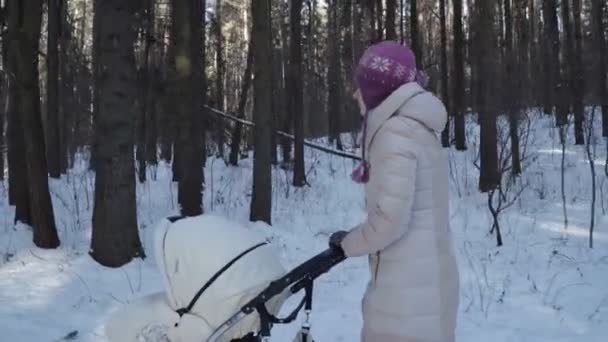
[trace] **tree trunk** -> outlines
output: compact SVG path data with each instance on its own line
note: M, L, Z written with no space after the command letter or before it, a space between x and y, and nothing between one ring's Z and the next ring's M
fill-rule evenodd
M519 3L511 4L511 0L504 0L505 26L505 51L503 59L505 63L505 70L503 79L507 89L504 93L504 98L509 118L509 131L511 147L511 156L512 174L517 175L521 175L521 169L518 126L519 126L519 108L522 94L518 91L522 85L520 82L521 77L524 73L521 61L516 61L516 52L514 48L513 26L513 12L515 12L515 20L518 33L526 27L520 21ZM521 48L526 49L523 45Z
M145 59L146 81L146 97L144 98L146 109L146 130L145 134L146 138L146 162L150 165L156 165L158 161L157 154L157 146L158 132L157 125L158 121L157 112L158 84L159 81L158 62L156 57L158 48L153 45L155 42L155 20L156 22L155 10L156 0L146 0L147 8L146 13L147 23L146 32Z
M422 44L421 37L419 31L418 13L417 6L418 0L410 0L410 26L411 46L416 58L418 65L422 67L423 61Z
M285 98L287 94L291 92L291 88L292 84L285 78L290 76L284 74L289 72L289 68L288 59L290 54L289 45L289 33L290 29L287 19L290 15L288 2L284 2L279 10L282 17L279 21L278 33L280 34L280 38L277 43L280 45L280 60L276 60L274 64L278 67L283 69L286 73L280 72L281 76L277 75L277 80L279 84L273 85L273 89L275 88L284 95L272 102L279 102L281 113L275 116L280 119L282 130L287 133L291 133L294 125L290 99ZM280 140L282 156L282 167L288 169L292 167L292 141L283 137ZM272 134L272 139L271 158L274 162L276 151L276 135Z
M465 80L465 75L464 52L465 45L463 29L462 12L463 11L462 0L453 0L454 20L453 26L454 42L454 66L453 96L453 106L452 110L455 116L454 126L455 140L455 146L458 151L466 151L465 117L464 115L465 109L465 91L466 87Z
M93 135L90 154L89 167L92 170L96 170L97 154L97 118L99 117L100 95L99 88L101 87L97 83L100 78L100 71L98 68L101 64L97 61L101 52L100 47L100 41L99 32L101 32L100 27L99 29L101 17L97 15L100 3L99 1L93 0L93 10L94 14L93 21L93 27L92 58L93 97L92 110L92 129Z
M59 57L58 45L59 37L61 30L60 26L63 0L48 0L48 11L47 66L47 104L46 145L47 149L46 153L48 164L48 170L51 178L60 178L60 143L59 136L60 132L58 119L59 101L59 65L58 61Z
M515 16L513 25L516 36L513 43L514 57L517 61L516 75L517 91L517 97L519 100L519 110L533 105L534 92L535 86L530 82L529 71L530 56L535 47L530 45L530 24L532 16L528 20L527 15L529 0L512 0L514 13ZM529 91L524 92L520 89L529 89Z
M136 146L135 152L137 165L137 175L139 183L144 183L146 180L146 128L147 124L146 113L147 110L146 105L147 78L146 80L147 70L146 71L147 65L144 65L144 67L136 72L136 91L137 95L135 108L136 110L135 128Z
M496 114L496 105L492 102L494 99L493 82L492 78L494 62L498 56L496 54L497 48L495 40L495 30L494 26L495 18L495 5L488 1L481 1L476 3L477 9L477 17L475 30L477 30L476 36L478 39L477 56L476 61L479 65L479 83L481 91L479 102L480 106L479 110L480 122L480 171L479 188L481 192L487 192L495 189L500 185L501 179L498 164Z
M61 173L66 173L70 165L69 159L71 146L74 141L74 135L78 133L77 129L73 126L78 122L78 118L74 119L77 111L76 106L77 102L75 88L76 73L73 67L74 60L69 53L73 46L70 26L68 22L68 11L67 6L62 6L61 11L61 32L59 36L59 69L61 79L59 91L59 127L60 131L59 136L59 161ZM78 77L84 78L88 76L82 75ZM86 104L90 107L91 100ZM89 100L91 99L89 94Z
M35 245L41 248L55 248L59 246L59 241L56 229L48 182L45 148L40 106L40 95L38 66L39 44L42 16L42 1L33 1L23 2L12 0L10 4L11 12L12 27L18 39L13 42L12 48L16 50L16 81L18 89L18 103L20 112L25 155L26 179L28 190L33 238Z
M442 87L441 90L443 101L448 110L448 119L444 130L443 131L441 136L442 146L446 148L450 146L450 118L451 110L448 80L448 63L447 50L448 46L447 37L446 8L446 0L440 0L440 17L441 33L440 31L441 39L441 83Z
M19 103L19 91L17 81L16 49L9 45L15 45L8 40L4 40L3 49L2 53L5 58L3 60L9 80L8 90L7 123L8 165L9 173L9 204L15 206L15 213L14 222L21 222L25 224L31 225L31 221L28 184L26 175L25 154L25 146L23 134L21 109ZM13 9L17 9L9 4L8 9L9 16L8 29L16 31L17 20L13 20Z
M574 53L574 62L571 67L572 72L573 108L575 120L575 139L577 145L585 145L585 134L584 130L585 112L584 108L585 76L585 69L583 63L583 43L581 5L581 0L573 0L574 32L574 42L575 46Z
M404 0L400 0L400 8L399 12L400 16L399 15L400 35L400 39L401 45L405 43L405 16L405 5Z
M596 55L596 59L595 59L598 72L597 90L597 98L599 99L602 110L602 130L603 136L608 138L608 97L607 74L608 54L603 19L603 14L606 8L606 3L602 0L593 0L592 5L592 22L593 28L592 32L594 45L597 47Z
M289 70L289 81L291 93L289 96L294 127L294 134L295 138L294 145L294 164L293 185L297 187L303 187L306 183L304 156L303 94L303 77L302 58L301 35L301 22L302 0L291 0L291 13L290 18L291 32Z
M383 1L381 0L376 0L375 2L376 6L375 10L377 26L377 40L381 42L384 38L383 15ZM337 10L336 8L336 18L338 17Z
M154 0L145 0L146 8L142 8L141 23L140 21L144 49L143 54L143 64L141 69L137 73L138 104L137 108L138 115L136 121L136 157L138 168L138 179L140 183L146 182L146 172L149 159L155 164L156 156L156 149L154 137L148 136L155 133L153 127L155 122L153 93L154 91L153 71L151 51L154 37Z
M96 132L97 150L95 190L95 203L93 211L93 225L90 255L100 264L110 267L119 267L129 262L135 257L143 256L143 250L139 239L136 210L135 174L133 156L133 133L136 74L133 47L135 40L135 32L132 25L136 8L132 4L126 5L122 0L95 0L96 6L98 48L96 84L98 85L99 105Z
M342 106L340 107L341 111L340 116L343 121L339 126L342 132L347 131L353 131L359 128L361 117L355 101L346 100L346 97L354 92L354 84L352 78L354 71L354 66L356 62L354 55L352 8L352 1L342 0L339 5L341 10L340 17L341 35L340 39L341 45L340 57L341 65L340 79L341 93L345 96L345 100Z
M575 86L576 71L575 66L576 62L575 51L575 44L573 34L574 29L571 18L571 14L570 0L561 0L561 10L563 29L565 38L564 42L565 48L566 63L562 63L565 74L564 80L565 80L560 97L567 105L563 108L567 111L563 114L569 114L573 106ZM582 125L582 120L575 112L575 136L576 144L584 144L584 133Z
M205 95L205 85L203 65L204 55L203 47L204 43L203 33L204 21L202 14L205 3L198 1L189 1L173 0L172 4L173 8L173 38L175 53L175 60L173 64L174 82L174 101L178 122L175 149L175 162L179 164L178 197L182 216L196 216L202 214L202 191L204 156L204 134L202 130L203 118L201 114Z
M336 143L337 148L341 148L340 133L339 125L341 121L340 112L341 97L340 88L340 78L339 74L341 69L341 64L339 50L338 20L337 13L337 0L333 0L330 5L329 21L328 46L329 65L327 73L328 75L328 116L329 138L331 143Z
M392 40L396 41L397 39L396 22L396 18L397 0L386 0L386 25L385 23L386 30L386 40Z
M222 0L216 0L215 16L216 50L216 108L221 111L225 111L224 88L225 63L223 55L222 17ZM217 140L218 154L223 160L224 156L225 134L225 129L223 120L217 120L216 133Z
M533 77L531 76L537 74L537 68L541 63L538 58L541 45L540 40L542 39L541 34L537 34L537 27L540 27L540 16L537 9L536 0L528 0L528 14L530 12L528 37L527 42L528 44L526 48L529 52L529 58L526 71L527 73L528 81L532 88L532 92L530 100L531 106L539 106L542 102L542 95L540 89L544 88L549 85L540 85L544 77Z
M243 77L243 83L241 89L237 112L238 117L242 119L245 117L245 106L247 101L249 89L251 84L251 80L253 63L253 46L252 48L253 38L250 40L248 46L247 58L245 71ZM242 130L242 124L236 123L232 132L231 147L229 159L230 165L237 166L240 149Z
M567 89L563 81L560 63L560 44L556 4L557 0L543 0L544 41L548 44L543 50L543 56L545 68L544 72L546 77L544 99L545 111L552 114L555 105L556 125L559 127L566 125L568 121L567 117L568 113L567 96L564 96Z
M377 35L379 23L377 22L376 9L376 2L373 0L362 0L365 2L367 11L369 16L370 32L370 36L369 44L379 41L379 39ZM332 14L330 13L334 10L329 6L328 13L328 22ZM331 27L328 23L328 33L331 29ZM336 0L332 0L328 0L328 4L331 1L335 3Z
M272 42L270 6L270 0L255 0L251 2L253 22L254 78L254 114L255 130L253 184L250 211L250 221L262 221L271 224L272 175L271 160L271 137L272 117L271 112L272 108L271 89L271 74Z
M5 122L7 119L7 105L9 100L8 95L8 82L4 79L5 75L1 75L0 78L0 181L2 184L5 179L5 152L6 148L4 130L5 132ZM0 52L3 64L6 69L6 55L4 52L6 45L6 40L2 39L0 48ZM0 27L4 26L0 21Z

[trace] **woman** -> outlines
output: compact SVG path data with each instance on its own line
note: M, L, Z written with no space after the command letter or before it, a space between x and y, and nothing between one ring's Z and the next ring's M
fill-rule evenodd
M358 90L355 94L364 116L362 139L363 162L352 175L355 180L365 184L367 220L348 232L335 232L330 239L330 245L342 249L347 257L369 255L371 278L363 302L363 329L361 338L363 342L455 342L456 321L459 302L459 279L456 261L452 250L448 219L448 159L436 135L445 128L447 118L446 109L439 99L425 90L426 78L416 67L415 57L410 49L395 42L382 42L368 48L361 59L355 73L355 79Z

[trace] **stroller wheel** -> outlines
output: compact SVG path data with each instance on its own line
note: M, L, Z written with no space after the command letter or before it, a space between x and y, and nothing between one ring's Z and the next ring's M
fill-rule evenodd
M300 330L293 340L293 342L314 342L314 340L312 337L312 336L309 331L301 330Z

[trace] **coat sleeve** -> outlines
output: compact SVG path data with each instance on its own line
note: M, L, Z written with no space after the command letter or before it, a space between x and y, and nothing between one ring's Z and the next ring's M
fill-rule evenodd
M406 233L408 228L407 223L410 219L415 191L415 181L417 162L413 147L409 141L396 141L392 139L388 139L377 145L378 153L382 154L378 160L372 160L376 163L371 165L370 180L367 191L368 199L366 221L353 228L343 241L342 246L348 258L375 253L382 250L399 239Z

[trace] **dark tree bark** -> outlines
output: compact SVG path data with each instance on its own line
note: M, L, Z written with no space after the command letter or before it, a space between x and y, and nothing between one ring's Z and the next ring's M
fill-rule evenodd
M410 0L410 29L411 43L411 47L416 57L418 65L422 65L423 59L422 47L422 43L421 36L419 32L418 11L417 6L418 0Z
M454 122L455 144L457 150L462 151L466 150L465 119L464 115L465 109L465 72L464 55L465 43L463 30L462 11L462 0L453 0L454 20L453 26L454 42L454 67L453 96L453 102Z
M78 111L77 106L77 96L75 89L76 70L73 66L75 58L71 58L70 53L74 54L73 50L73 39L70 26L68 22L68 11L67 6L62 6L61 11L61 32L59 38L59 65L61 81L59 91L59 127L60 131L59 138L59 160L61 173L66 173L70 165L69 157L71 150L75 150L74 136L78 131L77 129L79 118L75 118ZM86 105L90 107L91 99L90 94L87 103ZM88 74L78 76L82 78L88 77ZM80 69L85 68L80 65ZM78 64L83 64L79 61Z
M157 106L159 74L156 55L158 48L155 36L155 23L156 19L155 12L156 0L146 0L147 9L146 10L146 31L145 54L145 64L146 76L145 93L146 95L144 99L146 108L146 130L145 134L146 138L146 162L150 165L156 165L158 161L157 152L158 131L157 126L158 121Z
M58 48L59 44L59 35L62 33L60 28L63 0L49 0L47 5L48 11L47 65L47 102L46 145L47 149L46 153L48 164L49 175L54 178L59 178L61 173L60 162L61 147L60 144L60 132L58 116L59 106L59 52Z
M450 121L451 109L449 92L448 77L447 34L446 11L446 0L440 0L440 20L441 30L440 34L441 38L441 90L443 101L448 110L448 120L441 136L442 146L446 148L450 146Z
M516 34L513 41L514 57L517 66L515 74L515 81L517 85L516 91L519 102L519 109L531 106L533 103L532 99L535 95L535 86L530 82L529 71L530 56L536 47L535 45L530 45L530 23L533 16L527 19L527 10L534 10L528 8L529 0L512 0L513 5L514 17L513 27ZM529 91L520 91L523 89L529 89Z
M140 183L144 183L146 180L146 130L147 123L146 114L147 108L146 104L147 78L147 64L141 69L136 72L136 83L137 95L135 109L136 107L135 132L136 142L135 151L137 166L137 178Z
M93 135L90 154L89 167L92 170L96 170L97 156L97 120L99 116L100 95L98 82L100 78L100 73L99 66L102 65L98 62L100 51L100 41L99 32L101 32L99 27L101 18L97 14L99 10L100 1L93 0L93 10L94 14L93 21L92 64L93 92L92 115L92 129Z
M354 66L357 62L354 55L353 32L358 32L353 30L352 1L342 0L340 4L341 11L340 16L341 35L340 40L341 44L340 55L341 66L340 79L341 92L344 96L344 104L340 106L341 110L340 116L343 122L339 124L341 132L348 131L353 131L359 128L361 117L355 101L349 100L347 96L354 92L354 84L352 77L354 73Z
M396 18L397 0L386 0L386 25L385 23L386 30L386 40L397 40L396 22Z
M136 211L135 176L133 154L134 140L133 136L136 90L136 73L133 47L136 34L133 25L136 8L132 2L127 5L121 0L96 0L97 34L99 53L96 61L99 108L96 131L97 150L95 190L95 203L93 213L93 225L90 255L100 264L110 267L119 267L129 262L135 257L143 257L143 250L139 238Z
M238 117L242 119L245 115L245 106L247 102L248 94L251 83L253 63L253 48L252 46L253 40L249 40L246 65L244 73L239 100L237 112ZM239 156L242 132L242 124L236 123L232 131L231 146L229 161L230 165L237 166Z
M557 16L555 0L543 0L542 6L543 18L543 37L544 47L542 50L544 84L543 91L543 99L544 111L548 114L553 113L556 100L556 89L558 85L559 65L559 33L557 29Z
M523 74L521 61L516 60L516 52L514 48L513 25L513 17L512 13L515 12L516 20L520 25L519 20L520 12L511 4L511 0L504 0L505 28L505 43L504 56L505 70L503 79L507 89L504 93L504 100L509 118L509 131L511 147L511 154L512 174L517 175L521 175L521 169L518 126L519 124L519 109L522 94L518 90L521 85L519 81ZM518 32L525 28L525 26L517 25Z
M22 115L19 103L19 91L17 81L16 49L9 46L12 43L7 39L2 52L8 79L7 131L8 160L9 178L9 204L15 206L15 213L14 222L21 222L25 224L31 225L30 205L29 201L27 177L26 178L25 147L21 120ZM16 31L17 21L13 19L13 10L10 5L7 7L9 16L8 25L8 30Z
M45 152L44 135L41 116L40 103L39 75L38 70L39 42L42 17L42 1L34 1L22 2L13 0L9 2L13 24L9 26L15 30L16 38L11 47L16 51L15 59L16 63L16 80L18 92L18 104L20 112L25 155L26 179L28 190L31 220L33 228L33 241L39 248L55 248L59 246L59 241L56 229L52 205L49 190Z
M291 0L291 11L290 20L291 32L289 68L289 81L291 93L289 96L294 127L294 134L295 138L294 145L294 164L293 185L300 188L306 184L304 157L304 152L303 97L303 70L302 66L301 25L302 0Z
M138 103L137 108L138 115L136 121L136 154L138 177L139 182L142 183L146 181L146 173L148 161L152 163L156 163L156 149L155 138L149 136L155 134L154 130L155 118L155 108L153 96L154 90L154 81L152 57L151 49L154 42L154 0L144 0L145 8L141 8L141 14L139 24L140 26L143 49L143 64L137 75Z
M202 191L204 156L204 134L202 130L203 119L201 113L205 95L205 84L202 60L204 60L204 37L203 33L204 21L202 14L205 3L195 0L186 2L179 0L173 0L173 20L172 33L175 55L173 65L174 87L173 91L176 115L178 120L177 132L175 144L174 163L178 163L178 202L183 216L196 216L202 214Z
M274 133L277 129L282 117L286 119L283 120L284 127L289 127L288 131L292 131L290 127L294 125L291 121L292 115L287 115L287 113L292 114L290 110L283 110L284 106L290 106L290 99L287 98L288 87L284 86L285 84L284 79L289 76L284 75L283 69L287 73L289 68L288 64L284 59L284 53L280 43L276 44L273 41L272 61L281 61L272 65L271 84L272 102L271 106L272 110L272 120L273 126L271 129L272 134L271 137L271 165L275 166L279 164L278 151L278 144L281 143L283 154L283 162L281 166L286 169L291 168L291 142L285 139L281 139Z
M540 13L536 4L536 0L528 0L528 11L530 14L529 22L528 43L527 49L529 52L528 69L527 67L528 80L533 89L532 93L531 102L532 106L539 106L542 102L542 93L541 89L547 87L542 84L543 77L531 77L531 75L536 74L538 66L542 64L539 58L540 54L538 49L541 49L542 32L537 32L537 28L541 27L540 21L541 19Z
M340 111L341 98L340 85L340 76L341 64L339 46L338 21L337 7L337 0L330 1L329 17L328 48L329 64L327 74L328 72L328 116L329 138L331 143L335 143L338 149L342 149L342 145L339 132L341 120Z
M568 121L567 117L568 113L568 103L566 93L568 89L563 81L560 63L560 41L558 28L557 5L557 0L543 0L544 42L549 45L545 47L543 56L545 69L544 72L546 78L544 98L545 112L552 113L555 106L556 124L559 127L565 126Z
M207 95L208 81L204 62L206 59L206 15L205 17L207 0L195 0L192 4L191 14L194 18L191 20L192 40L192 50L193 72L191 82L191 86L194 93L193 97L192 112L194 124L191 127L193 137L191 142L193 147L190 165L195 172L190 180L192 186L197 191L202 192L202 183L204 180L203 168L206 162L206 132L208 128L206 124L209 120L209 114L201 109L208 101ZM194 196L195 190L190 190ZM202 199L199 195L201 205L202 207ZM200 164L200 168L194 166Z
M372 44L371 43L379 41L380 39L378 36L378 26L380 26L377 19L376 12L376 1L372 0L363 0L366 5L366 11L369 15L370 31L370 39L368 43ZM328 17L330 17L332 11L331 6L328 10ZM336 1L334 0L328 0L331 1ZM328 32L330 29L328 27Z
M222 28L222 1L216 0L215 15L215 31L216 35L215 39L216 45L216 66L217 70L216 81L216 108L222 111L225 111L224 88L225 62L224 59ZM217 120L216 133L216 141L218 149L218 155L224 159L225 129L223 120Z
M384 39L383 15L383 1L381 0L375 0L375 10L377 26L377 40L380 41ZM338 15L337 13L336 16Z
M284 72L278 70L280 67L288 73L290 69L288 59L290 54L289 45L289 34L290 28L287 20L290 15L289 6L289 2L283 2L279 9L280 16L278 32L280 36L276 45L279 45L279 53L272 58L281 57L274 64L277 68L272 70L276 72L272 75L277 79L273 83L273 90L283 95L277 98L273 96L273 104L280 110L280 114L275 112L275 118L279 118L280 126L284 132L291 133L294 125L290 99L286 99L287 94L291 92L291 86ZM283 137L280 140L282 159L282 167L288 169L292 167L292 141ZM276 162L276 147L277 137L273 133L271 143L271 158L272 162Z
M493 97L495 93L493 90L494 82L492 78L494 62L498 56L496 54L497 48L495 40L496 36L494 25L496 8L494 4L488 1L481 1L475 4L477 12L476 26L472 29L477 30L476 35L478 42L476 61L478 63L480 75L479 82L482 92L479 99L480 133L480 171L479 188L481 192L488 192L495 189L500 185L501 177L499 172L497 146L496 106L493 102Z
M5 177L5 152L7 147L4 133L5 129L5 123L8 118L9 88L8 75L4 74L0 76L0 150L0 181L4 181ZM0 38L0 57L6 73L7 63L7 48L9 44L6 36ZM6 26L6 19L7 9L5 4L0 4L0 10L3 14L0 20L0 28L4 29ZM10 186L9 188L9 194L10 192Z
M595 59L598 72L597 90L597 98L599 99L602 110L602 131L604 137L608 137L608 90L607 81L608 48L606 43L606 39L603 20L603 14L606 8L606 2L602 0L592 0L592 23L593 27L592 31L593 41L597 49Z
M563 29L565 38L564 42L565 46L565 54L567 63L562 63L565 72L564 85L560 94L560 98L564 100L567 105L565 114L571 113L570 112L573 107L575 87L576 55L574 37L574 29L571 18L571 13L570 0L561 0L561 10ZM575 112L575 140L577 145L584 144L584 133L582 125L583 119Z
M254 147L254 162L252 196L250 210L250 221L262 221L271 224L271 210L272 188L271 178L272 174L271 161L271 133L272 122L271 75L272 43L270 0L252 0L251 4L253 21L253 25L254 77L254 120L255 124Z
M404 44L406 38L405 37L405 19L404 21L405 13L405 5L404 0L400 0L400 11L399 9L400 14L399 18L400 32L400 40L401 44Z
M574 41L574 63L571 67L572 77L571 81L573 93L573 109L575 120L575 141L577 145L585 145L585 134L584 130L585 112L584 108L585 76L585 69L583 63L583 42L582 25L581 4L581 0L572 0L573 7Z

